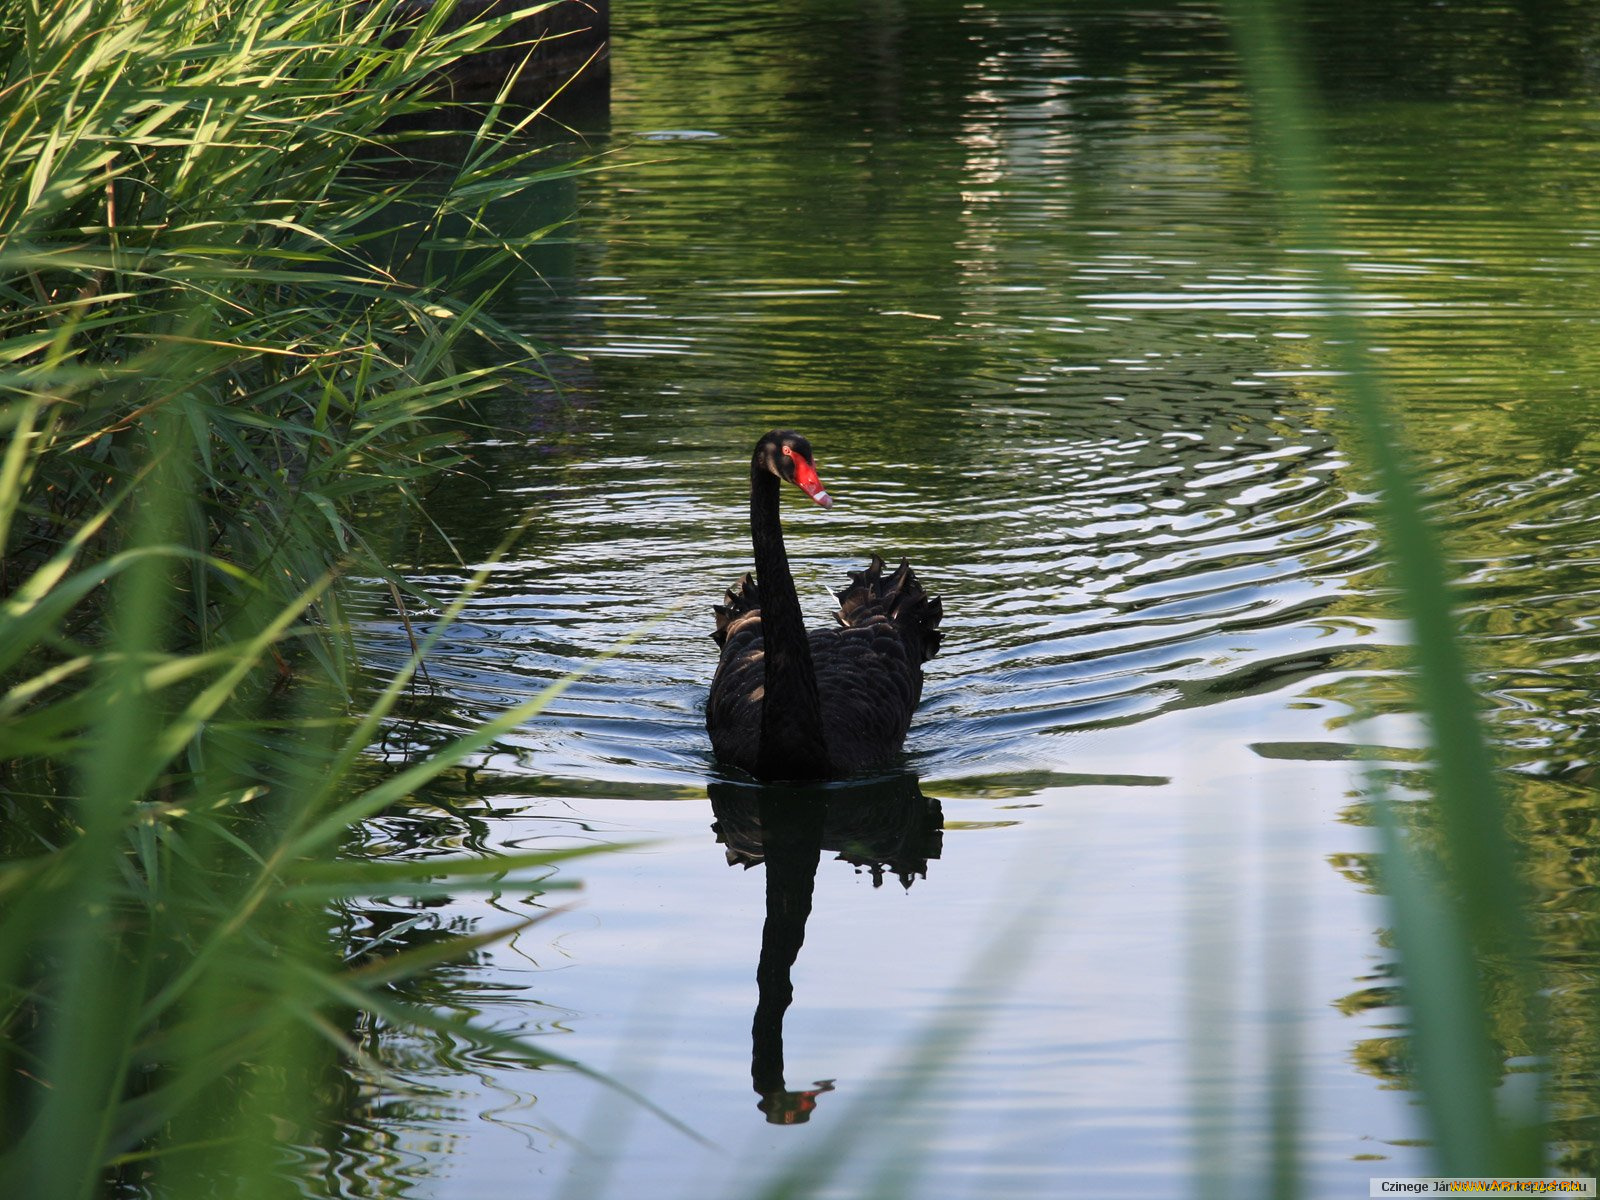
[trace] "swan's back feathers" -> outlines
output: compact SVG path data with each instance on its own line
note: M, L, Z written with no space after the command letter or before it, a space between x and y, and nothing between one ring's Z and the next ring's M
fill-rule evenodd
M759 596L756 582L751 574L746 573L737 588L729 588L725 595L726 604L713 606L717 626L710 636L721 646L725 646L729 629L742 615L759 611Z
M722 649L706 705L706 723L717 758L755 774L760 751L761 712L764 693L764 662L758 586L748 572L738 585L727 590L724 605L715 605L716 627L711 635Z
M875 555L865 571L850 572L852 583L836 595L840 603L835 626L810 630L807 636L819 694L829 759L836 774L847 775L882 765L898 754L922 691L922 664L940 648L941 600L926 595L906 561L886 575L884 561ZM724 648L707 703L707 723L718 758L754 773L759 750L760 707L765 699L758 583L747 574L715 609L717 625L711 636Z
M841 626L861 626L880 616L898 625L909 646L914 647L918 666L935 655L942 641L942 633L938 628L942 615L942 600L938 597L929 597L922 588L907 560L903 558L898 568L886 578L883 573L886 563L875 553L866 570L849 572L853 584L835 594L841 605L835 616Z

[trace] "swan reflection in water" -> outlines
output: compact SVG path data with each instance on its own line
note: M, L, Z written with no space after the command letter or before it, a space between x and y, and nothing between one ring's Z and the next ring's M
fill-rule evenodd
M791 971L802 945L823 849L872 876L874 888L892 875L905 888L926 874L928 861L940 857L943 823L939 801L922 795L915 776L901 775L862 783L798 786L714 782L707 785L715 819L713 827L731 865L749 867L765 862L766 912L757 976L758 1000L752 1031L752 1082L768 1124L798 1124L807 1121L821 1093L833 1090L833 1080L819 1081L809 1090L789 1091L784 1082L783 1019L793 997Z

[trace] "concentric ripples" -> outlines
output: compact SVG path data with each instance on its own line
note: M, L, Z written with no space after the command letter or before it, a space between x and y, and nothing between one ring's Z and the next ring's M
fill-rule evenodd
M570 395L507 400L506 425L533 429L525 445L501 433L477 452L490 491L441 520L453 532L535 514L525 543L497 566L429 663L460 727L576 671L583 674L494 759L508 769L542 776L693 787L711 769L698 709L715 662L708 606L749 567L744 447L769 425L799 425L812 439L838 508L825 515L798 503L787 510L791 557L814 622L828 620L828 594L870 552L909 557L947 604L947 630L907 752L916 770L949 778L1068 766L1075 734L1258 693L1334 695L1349 651L1360 650L1362 671L1398 669L1402 658L1363 477L1344 449L1330 352L1316 331L1328 303L1296 256L1249 231L1260 200L1225 175L1184 179L1183 204L1208 206L1211 218L1191 232L1085 219L1057 175L1023 169L1050 139L1080 137L1049 107L1083 81L1046 85L1027 72L972 151L935 159L938 170L973 182L998 154L1005 187L989 200L967 185L954 205L891 212L884 237L793 243L813 156L832 164L833 146L796 147L793 132L729 130L726 137L674 142L673 175L652 175L645 205L630 188L601 189L588 217L597 231L592 271L520 295L531 331L556 326L583 359ZM1594 587L1576 577L1592 558L1593 472L1561 460L1600 420L1580 407L1576 427L1544 414L1570 387L1561 367L1504 349L1564 333L1568 314L1506 258L1516 239L1470 204L1463 219L1384 230L1374 213L1406 213L1411 202L1352 192L1339 212L1353 242L1340 250L1378 369L1406 409L1442 526L1466 572L1465 626L1485 636L1485 691L1521 712L1531 678L1585 668ZM1243 115L1225 106L1175 114L1160 137L1170 142L1243 133ZM1570 226L1537 233L1557 291L1586 236ZM1149 149L1110 130L1094 142L1135 174L1150 169ZM989 86L1050 58L1049 47L1010 47ZM1522 660L1535 645L1545 664L1507 663L1519 682L1497 685L1498 645ZM849 169L870 173L891 145L851 150ZM608 240L611 222L637 233L641 213L664 237ZM371 627L393 663L403 642L379 621ZM1506 624L1506 599L1522 597L1528 620ZM447 593L461 577L419 575L421 583ZM1163 192L1131 211L1146 216L1174 202ZM722 142L742 139L756 152L736 161Z
M1266 686L1289 687L1323 670L1364 626L1331 615L1354 573L1372 567L1375 542L1364 507L1339 484L1344 462L1328 435L1309 423L1273 430L1281 409L1250 410L1190 396L1182 428L1157 429L1145 410L1092 402L1097 429L1080 438L1041 437L1078 404L1068 393L1062 414L1042 395L1035 411L966 412L981 426L1013 425L1018 436L990 438L979 461L935 457L841 461L852 439L812 427L821 465L839 504L826 514L797 502L786 510L790 552L803 599L819 623L830 611L827 593L869 552L911 556L928 586L946 597L948 641L930 669L925 705L908 748L915 767L933 775L983 775L1010 768L1065 767L1072 755L1062 741L1076 730L1139 720L1161 711ZM685 782L710 769L699 709L715 660L709 606L749 565L744 462L723 447L658 437L663 451L523 467L511 496L537 514L537 553L497 564L429 661L430 681L459 704L462 724L520 700L572 671L582 675L506 747L518 768L548 775ZM421 585L447 593L459 577L422 576ZM598 659L640 629L643 634L614 657Z

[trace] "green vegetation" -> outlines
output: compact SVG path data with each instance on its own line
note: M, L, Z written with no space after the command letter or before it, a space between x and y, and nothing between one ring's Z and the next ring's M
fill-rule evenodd
M1368 772L1384 854L1382 884L1389 898L1411 1027L1410 1054L1429 1120L1440 1175L1538 1175L1543 1171L1546 1133L1542 1087L1504 1087L1507 1058L1540 1061L1544 1052L1538 974L1526 909L1528 900L1477 695L1456 624L1457 597L1414 473L1359 318L1358 289L1334 249L1344 245L1325 201L1324 155L1279 6L1266 0L1236 0L1233 22L1273 178L1300 248L1310 250L1318 289L1326 301L1326 335L1344 384L1343 393L1380 495L1388 561L1412 631L1417 706L1431 730L1432 839L1408 834L1378 772ZM1519 1044L1506 1047L1491 1028L1498 1016Z
M335 946L338 905L355 895L425 896L475 887L537 892L556 855L359 864L338 858L345 832L535 711L560 684L422 765L379 779L362 754L408 684L414 660L354 719L341 578L387 573L362 523L453 463L449 431L430 416L538 360L481 310L526 244L496 238L481 218L487 202L556 173L517 141L531 114L508 124L498 103L422 192L395 123L439 110L430 81L520 13L447 33L448 2L403 20L395 4L242 0L196 7L173 0L8 0L0 9L0 483L0 780L4 786L4 865L0 869L0 1091L7 1193L46 1199L99 1195L109 1177L155 1186L165 1195L217 1195L208 1180L247 1180L259 1195L290 1191L286 1146L312 1144L337 1055L377 1073L358 1028L402 1025L540 1063L539 1051L406 997L401 984L508 931L451 938L397 953L389 938Z

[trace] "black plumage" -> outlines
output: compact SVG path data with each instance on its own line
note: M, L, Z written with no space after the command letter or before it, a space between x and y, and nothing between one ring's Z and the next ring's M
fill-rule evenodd
M794 482L823 505L831 503L817 478L809 444L791 431L773 431L761 439L752 458L751 527L757 577L746 576L716 609L717 625L713 635L723 651L706 705L707 726L717 758L763 779L812 780L846 777L889 762L899 752L921 694L924 664L940 645L941 600L926 595L906 561L890 573L878 556L839 593L835 627L805 631L778 520L778 481Z

